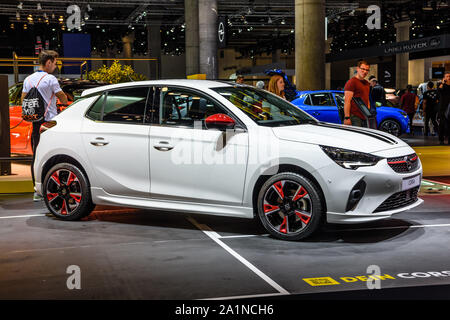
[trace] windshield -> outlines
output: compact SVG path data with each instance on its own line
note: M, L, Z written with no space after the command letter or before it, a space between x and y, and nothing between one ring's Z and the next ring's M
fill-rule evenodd
M264 90L251 87L241 87L211 88L231 102L237 107L242 110L245 114L259 125L273 127L293 125L308 123L317 123L317 120L313 118L295 106L285 100L274 95Z

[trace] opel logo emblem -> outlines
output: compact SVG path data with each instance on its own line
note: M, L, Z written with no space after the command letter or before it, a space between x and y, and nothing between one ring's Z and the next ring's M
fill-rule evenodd
M225 28L223 22L221 22L219 23L218 34L219 38L219 42L223 42L224 41L225 33Z
M412 166L412 162L411 161L408 157L405 157L404 160L406 163L406 164L408 171L411 170Z

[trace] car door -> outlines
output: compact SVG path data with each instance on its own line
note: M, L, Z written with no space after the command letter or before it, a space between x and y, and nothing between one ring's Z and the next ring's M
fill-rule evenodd
M317 93L310 93L309 96L309 100L308 100L311 105L309 108L309 113L317 119L321 121L335 123L341 123L336 103L331 93L325 92L319 92Z
M99 98L88 111L83 122L82 137L86 152L90 162L95 171L99 186L109 193L115 195L139 197L148 197L150 190L149 155L149 135L150 125L143 120L146 112L147 102L150 93L149 86L138 86L108 91Z
M174 87L159 87L159 94L155 95L154 109L159 111L154 113L150 134L151 188L151 197L174 200L221 204L238 205L242 203L247 164L248 150L248 135L245 129L227 134L216 129L207 129L204 120L211 115L221 113L237 118L211 98L192 90Z
M22 116L21 98L23 83L18 83L9 88L9 106L10 128L10 137L11 153L32 154L31 145L32 122L23 121Z

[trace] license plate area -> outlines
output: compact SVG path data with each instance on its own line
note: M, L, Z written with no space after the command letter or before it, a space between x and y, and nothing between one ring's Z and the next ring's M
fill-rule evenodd
M419 186L421 181L421 176L420 174L415 176L403 179L402 184L402 191L408 190L415 187Z

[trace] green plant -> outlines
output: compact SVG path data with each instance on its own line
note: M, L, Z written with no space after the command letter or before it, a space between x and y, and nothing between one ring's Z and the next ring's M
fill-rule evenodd
M114 60L113 64L108 68L105 64L97 70L91 71L89 73L89 79L94 80L105 82L112 84L124 82L134 81L138 81L147 80L147 77L144 75L136 73L135 72L132 67L128 65L124 65L120 64L118 60Z

